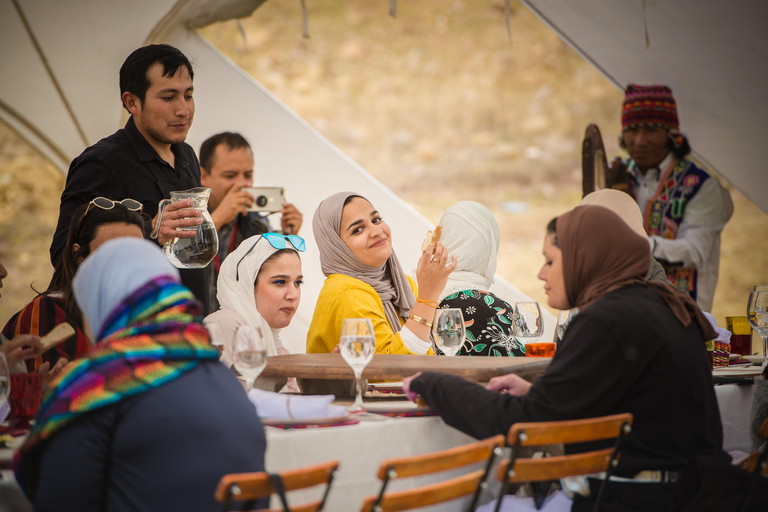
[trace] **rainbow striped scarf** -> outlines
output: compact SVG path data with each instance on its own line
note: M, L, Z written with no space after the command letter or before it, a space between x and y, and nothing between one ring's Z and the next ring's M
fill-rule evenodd
M200 360L218 360L218 351L210 345L208 333L196 316L201 313L201 307L189 290L168 277L159 277L149 282L125 299L105 322L104 337L85 357L69 364L55 380L51 382L43 400L35 425L25 443L16 455L14 463L17 479L28 496L32 496L36 487L37 462L42 444L63 427L83 414L121 401L171 382L198 365Z

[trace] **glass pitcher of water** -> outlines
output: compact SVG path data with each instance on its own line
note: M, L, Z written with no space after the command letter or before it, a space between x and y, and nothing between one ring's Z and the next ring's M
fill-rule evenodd
M172 202L192 200L194 204L187 209L196 209L200 211L203 221L200 225L181 228L177 228L178 231L195 231L195 236L191 238L175 238L164 245L163 250L164 254L174 266L181 269L202 268L207 266L214 258L218 251L219 241L215 227L207 208L211 189L203 187L198 187L188 190L170 192L170 199L164 199L159 202L159 212L152 238L156 238L159 231L165 207Z

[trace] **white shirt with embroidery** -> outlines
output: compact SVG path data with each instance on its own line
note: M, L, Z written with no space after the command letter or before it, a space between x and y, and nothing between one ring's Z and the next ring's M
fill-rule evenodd
M707 179L691 200L686 203L682 221L679 226L676 239L668 239L655 235L648 237L654 257L673 263L681 262L684 267L697 268L697 302L703 311L711 312L719 271L721 231L733 212L733 204L729 193L721 187L716 178ZM657 168L649 169L644 176L638 170L635 192L637 202L647 223L647 205L656 193L661 176L666 173L675 160L671 151Z

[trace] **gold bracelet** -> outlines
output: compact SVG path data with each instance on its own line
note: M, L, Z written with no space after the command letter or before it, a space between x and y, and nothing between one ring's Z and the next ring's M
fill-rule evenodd
M416 315L412 314L411 313L407 319L412 320L418 323L420 323L428 327L428 328L432 328L433 324L429 321L426 319Z
M433 309L437 309L438 305L438 301L434 300L427 300L417 299L417 302L425 304L433 308Z

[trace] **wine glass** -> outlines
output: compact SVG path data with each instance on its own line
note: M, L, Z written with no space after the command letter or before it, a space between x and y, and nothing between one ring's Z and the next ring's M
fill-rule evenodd
M556 325L553 341L556 345L564 338L564 334L566 329L572 320L574 316L578 311L576 308L569 310L560 310L558 313L557 323Z
M539 303L535 302L516 302L512 319L513 334L517 338L536 338L541 336L543 332L543 325L541 313L541 309Z
M0 422L4 421L10 412L10 405L7 398L10 396L10 373L5 354L0 351Z
M265 368L267 363L267 355L266 342L260 329L245 325L237 328L232 348L234 366L238 373L246 379L246 389L250 390L253 386L255 380Z
M767 348L768 340L768 286L755 286L750 293L747 308L747 315L750 324L753 328L761 337L763 346L763 367L765 368L768 363L768 352Z
M362 373L364 369L374 356L376 343L374 329L370 318L348 318L343 321L340 339L340 351L343 358L352 369L355 376L355 382L356 396L354 404L347 409L351 412L363 411L362 388Z
M465 340L466 331L462 311L458 308L445 308L436 310L432 328L433 339L440 350L447 356L452 356L458 353L462 346Z

